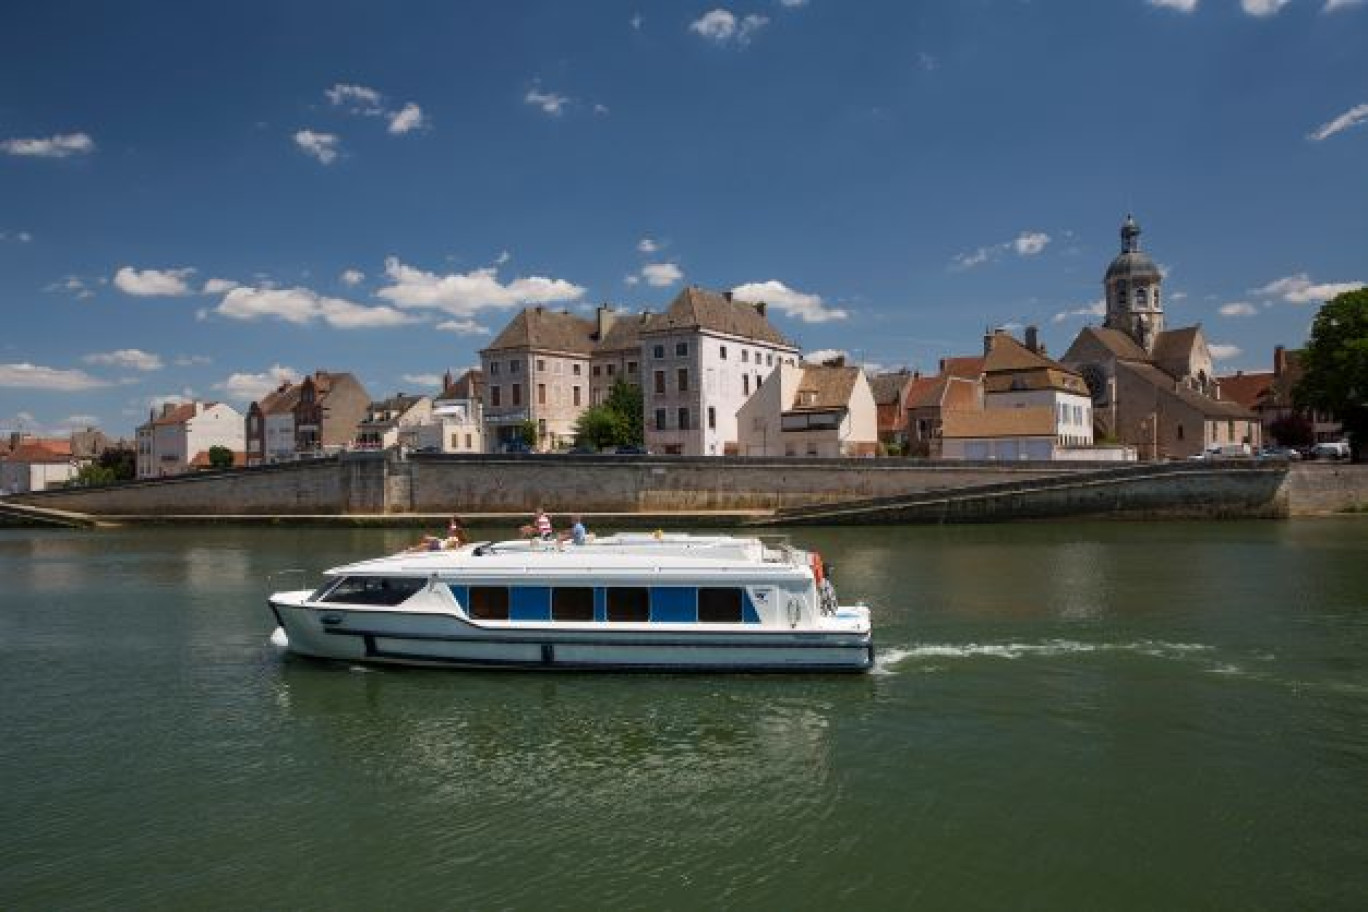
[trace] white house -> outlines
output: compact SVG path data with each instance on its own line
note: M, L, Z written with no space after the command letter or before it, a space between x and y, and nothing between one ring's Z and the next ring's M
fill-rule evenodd
M425 451L448 453L478 453L484 451L483 423L483 375L478 369L469 369L458 379L454 380L449 372L445 373L442 392L433 400L430 418L412 428L414 448Z
M719 455L739 452L736 413L781 364L797 366L799 350L766 319L764 302L754 304L733 299L731 292L717 293L690 286L681 292L664 313L649 315L640 328L645 442L655 452L690 456Z
M11 449L0 454L0 495L8 493L25 493L39 491L74 478L79 472L79 461L73 458L71 444L66 440L20 438Z
M773 457L782 456L832 457L875 456L878 448L877 406L868 379L860 368L840 365L820 366L793 366L783 362L737 412L738 446L740 455Z
M384 400L371 402L368 407L366 417L358 424L356 445L361 448L382 449L402 445L412 448L418 447L419 430L423 425L431 423L433 414L433 400L429 396L399 394Z
M237 454L245 451L245 417L226 403L195 402L163 405L159 415L154 408L147 423L137 429L138 442L137 469L139 479L181 474L190 470L197 456L216 446L223 446Z
M246 417L246 461L248 465L270 464L295 460L296 441L295 408L299 401L302 385L286 381L259 401L254 401L249 408Z

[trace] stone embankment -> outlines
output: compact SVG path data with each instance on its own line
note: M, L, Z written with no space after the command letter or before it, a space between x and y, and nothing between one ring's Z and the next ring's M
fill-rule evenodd
M3 501L117 521L201 520L218 517L264 521L392 521L423 514L518 515L543 506L552 511L644 517L683 514L732 522L740 518L784 523L921 522L973 522L1081 516L1178 517L1278 517L1368 509L1368 466L1240 461L1117 466L1046 463L924 463L895 460L852 460L561 456L421 456L399 459L387 454L365 453L323 460L133 482L106 487L19 495Z

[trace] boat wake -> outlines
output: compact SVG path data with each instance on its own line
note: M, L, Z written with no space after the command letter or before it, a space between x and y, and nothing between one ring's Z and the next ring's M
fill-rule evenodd
M1210 654L1212 647L1204 644L1173 642L1147 639L1110 643L1094 643L1064 639L1053 639L1035 642L1012 641L997 643L922 643L903 648L882 649L877 653L874 673L890 674L922 667L928 670L943 668L946 661L984 659L1014 660L1030 658L1107 653L1124 653L1169 659L1181 659Z

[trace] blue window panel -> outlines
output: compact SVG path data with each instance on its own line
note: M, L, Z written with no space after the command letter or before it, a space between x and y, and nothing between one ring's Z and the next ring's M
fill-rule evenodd
M759 624L761 621L757 610L752 601L750 594L748 590L743 589L743 623L752 624Z
M551 591L549 587L512 587L510 595L509 619L513 621L551 621Z
M650 614L652 622L673 623L697 623L697 589L690 587L655 587L650 590Z
M452 585L448 584L447 587L453 598L460 606L463 611L469 613L469 588L466 586Z
M607 618L606 603L606 589L600 587L594 589L594 621L606 622Z

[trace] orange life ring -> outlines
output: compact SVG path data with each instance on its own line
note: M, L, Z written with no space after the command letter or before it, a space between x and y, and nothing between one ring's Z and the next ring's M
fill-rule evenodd
M820 553L813 551L810 556L810 562L816 583L821 584L824 578L824 569L822 559Z

